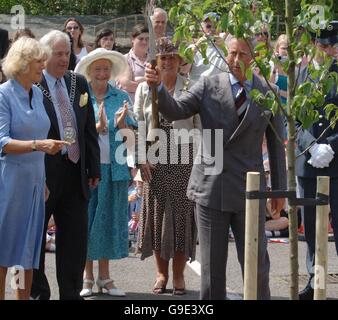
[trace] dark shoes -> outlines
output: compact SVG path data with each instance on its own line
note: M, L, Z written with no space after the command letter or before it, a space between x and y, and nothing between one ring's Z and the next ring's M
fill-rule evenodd
M185 286L185 282L183 277L182 279L178 279L173 281L173 289L172 294L177 296L181 296L186 294Z
M299 294L299 300L313 300L314 296L314 289L308 284Z
M152 290L154 294L162 294L166 293L166 290L167 280L159 279L157 280L156 280ZM184 295L186 294L184 282L183 281L183 286L184 287L180 288L174 286L173 289L172 294L175 295L179 296Z
M175 295L182 296L180 295L185 295L186 293L185 288L175 288L174 286L172 294Z

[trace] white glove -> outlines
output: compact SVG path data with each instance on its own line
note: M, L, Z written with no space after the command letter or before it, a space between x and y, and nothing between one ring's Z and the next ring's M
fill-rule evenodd
M309 151L312 156L308 161L309 165L310 163L313 167L320 168L328 167L333 158L335 153L334 152L329 144L319 144L315 143L309 150Z
M319 160L315 160L312 156L307 162L311 165L316 168L320 168L329 167L329 164L327 162L323 162Z

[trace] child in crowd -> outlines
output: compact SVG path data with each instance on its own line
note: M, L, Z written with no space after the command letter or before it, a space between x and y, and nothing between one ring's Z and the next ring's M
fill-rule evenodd
M133 243L136 243L137 241L138 232L139 216L141 209L142 200L143 184L139 170L133 170L132 173L133 179L132 179L128 189L128 199L129 221L128 225L129 227L129 246L131 247Z

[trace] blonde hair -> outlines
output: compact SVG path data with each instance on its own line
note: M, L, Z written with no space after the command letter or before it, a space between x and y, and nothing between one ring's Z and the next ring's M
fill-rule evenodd
M280 46L282 42L285 42L288 46L289 44L289 42L286 34L281 34L278 38L275 45L275 52L278 53L279 49Z
M50 49L47 47L41 44L35 39L24 36L15 41L10 48L3 62L2 68L4 73L8 79L16 79L19 75L29 73L29 65L34 59L41 60L39 59L47 60L50 54Z

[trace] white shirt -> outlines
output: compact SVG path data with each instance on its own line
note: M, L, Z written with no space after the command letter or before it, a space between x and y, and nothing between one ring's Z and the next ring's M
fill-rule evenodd
M76 64L85 56L89 53L88 52L86 48L87 47L83 47L78 55L77 53L76 56Z
M228 70L223 52L219 47L217 51L213 45L209 45L206 52L206 56L209 61L209 64L205 65L204 60L200 52L196 52L193 65L192 66L190 74L190 79L196 81L202 76L206 77L218 74L224 72Z

